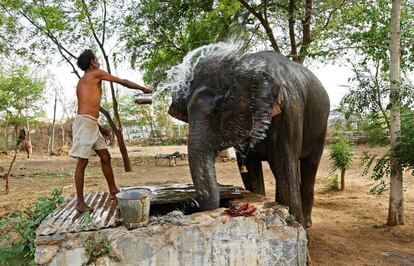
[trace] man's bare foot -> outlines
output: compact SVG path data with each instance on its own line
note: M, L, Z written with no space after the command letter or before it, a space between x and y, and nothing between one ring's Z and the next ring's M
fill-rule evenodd
M116 200L116 194L120 192L117 188L116 191L112 192L110 192L109 199L112 200Z
M76 210L81 213L87 212L90 213L93 211L93 208L87 205L87 204L83 202L84 203L77 203L76 206Z

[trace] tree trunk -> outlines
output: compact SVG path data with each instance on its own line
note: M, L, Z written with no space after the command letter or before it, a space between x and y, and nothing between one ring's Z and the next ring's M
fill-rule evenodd
M341 171L341 190L344 190L345 188L345 171L347 170L343 169Z
M119 115L118 110L118 104L113 83L114 82L110 82L110 86L112 99L113 109L116 125L108 113L103 108L100 108L101 113L103 109L105 113L103 112L107 119L118 141L119 148L121 153L124 165L124 168L126 172L132 171L130 162L125 144L125 141L123 136L122 125ZM106 22L107 24L106 15L106 5L106 1L103 1L102 5L104 14L102 23L103 27L102 38L99 38L95 30L95 27L91 19L91 15L85 0L82 1L83 6L83 10L85 14L88 21L88 25L97 44L103 55L107 70L108 74L112 74L111 67L108 55L104 46L105 39L106 37L105 32Z
M63 122L61 126L62 138L62 147L66 146L65 145L65 127Z
M56 116L57 98L57 91L55 91L54 111L53 117L52 128L51 146L50 151L50 155L56 155L54 147L55 139L55 128Z
M26 138L27 138L26 142L24 143L24 147L27 153L27 158L30 158L32 154L33 150L32 144L31 141L30 130L28 118L28 112L26 109L26 122L27 134Z
M106 116L111 127L117 139L121 155L123 160L124 168L125 171L128 172L132 171L132 170L128 154L126 147L124 138L123 133L121 120L119 116L118 109L118 104L113 83L111 82L110 81L110 86L112 97L113 108L115 120L117 124L116 126L114 122L112 119L111 119L109 113ZM101 48L101 52L103 53L104 59L106 63L108 73L111 74L111 69L109 59L102 45ZM110 119L112 123L108 120Z
M395 152L398 144L398 140L400 133L401 125L400 110L399 93L401 84L400 71L400 41L401 35L400 28L401 0L392 0L391 29L391 37L389 49L390 53L390 123L390 137L392 153L391 155L390 176L390 190L389 207L387 224L391 226L396 225L404 224L404 212L403 189L403 182L402 169L400 160Z
M123 159L124 165L124 170L127 172L133 171L132 170L125 143L123 136L122 131L118 130L118 129L111 117L108 111L107 111L101 107L100 112L104 114L107 119L109 124L115 135L118 141L118 143L121 155Z

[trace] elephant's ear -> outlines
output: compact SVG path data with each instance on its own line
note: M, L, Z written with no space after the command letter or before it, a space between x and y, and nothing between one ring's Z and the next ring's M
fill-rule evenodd
M177 119L182 121L188 123L187 101L184 95L179 95L175 94L177 95L173 95L173 99L168 111L169 114Z
M284 100L282 91L279 88L275 101L273 105L272 112L271 111L270 119L271 119L276 116L280 114L281 114Z

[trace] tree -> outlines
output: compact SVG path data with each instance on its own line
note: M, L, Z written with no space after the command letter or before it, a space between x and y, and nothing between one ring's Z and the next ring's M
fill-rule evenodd
M43 94L45 86L45 81L41 78L38 77L29 71L29 67L22 65L13 65L8 68L4 68L0 69L0 113L2 112L6 114L5 116L6 124L10 124L14 125L17 139L19 126L26 125L28 128L29 122L35 121L39 114L40 107L43 101Z
M150 0L145 0L132 3L128 11L123 27L121 38L126 41L126 47L130 55L131 64L135 66L138 61L142 62L139 66L144 72L144 82L156 86L165 76L166 70L180 62L187 53L201 46L227 38L236 33L243 39L248 39L246 28L251 27L250 23L245 16L241 16L240 11L241 6L237 1L233 0L208 1L186 1L174 0L170 1Z
M390 199L387 225L396 225L404 223L403 210L403 188L402 167L406 158L401 158L399 153L401 121L400 114L400 109L402 105L409 107L403 100L408 98L405 92L411 90L405 90L400 88L407 88L407 79L400 78L405 73L413 69L414 50L412 48L412 42L414 39L412 28L414 24L414 14L413 1L409 0L393 0L391 5L389 1L383 0L379 1L370 1L364 2L364 15L360 19L361 26L348 35L349 41L360 48L359 53L361 57L361 63L367 65L373 62L379 62L379 67L382 74L380 75L389 85L387 92L389 99L387 108L389 111L389 125L390 151L384 156L376 160L374 168L374 176L382 178L385 174L390 176ZM371 166L375 158L371 155L370 159L366 159L367 166Z
M390 86L390 138L392 153L391 152L390 179L390 195L388 216L387 225L397 225L404 224L404 211L403 188L403 179L401 162L396 152L398 146L401 127L400 106L399 95L401 84L401 60L400 56L401 34L400 30L401 16L401 0L392 0L390 35L390 43L389 47L390 57L390 70L389 74Z
M350 146L346 140L342 137L338 141L331 145L330 149L330 153L331 167L333 172L339 169L341 172L341 190L345 190L345 172L350 168L352 161L353 154Z
M265 35L270 42L273 49L289 57L294 61L303 64L306 58L331 59L353 48L359 48L348 41L349 33L361 25L357 19L364 16L365 1L351 0L331 0L327 1L297 0L271 1L266 0L258 1L238 0L248 12L256 18L260 23L266 34ZM272 34L277 31L277 35Z
M39 57L36 51L40 51L51 56L58 55L71 66L73 73L79 78L81 77L73 62L76 58L78 51L91 46L97 48L103 57L106 69L110 74L112 70L112 62L117 63L117 54L120 50L114 50L117 46L107 44L116 40L115 30L123 13L124 3L101 0L95 0L87 2L83 0L78 0L70 2L57 0L47 1L26 1L14 0L10 1L0 0L0 8L9 20L15 22L14 25L19 25L15 31L19 33L24 40L17 49L22 53L33 58L40 63L48 58ZM125 171L132 171L122 132L122 124L119 115L115 89L114 85L110 83L114 121L107 110L101 108L100 111L104 114L118 141L120 151L123 159Z
M266 0L259 1L231 0L205 1L178 1L144 0L132 4L128 11L123 30L122 39L126 40L126 47L131 55L130 59L133 67L138 60L144 63L139 66L144 72L144 81L155 86L164 78L166 70L175 65L189 52L201 46L235 37L249 46L261 46L268 41L273 50L280 52L298 62L303 63L306 57L312 57L327 58L337 54L345 49L343 42L356 17L363 12L360 1L356 0L327 1L297 0L270 1Z

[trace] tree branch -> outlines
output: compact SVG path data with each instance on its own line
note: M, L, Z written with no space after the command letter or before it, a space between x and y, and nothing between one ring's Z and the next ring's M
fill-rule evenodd
M105 0L103 0L103 25L102 34L102 38L101 42L103 46L105 42L106 27L107 17L107 9Z
M265 30L265 31L274 50L275 51L280 53L280 51L279 47L268 22L265 18L252 7L244 0L238 0L251 14L257 18Z
M75 59L78 58L73 54L60 43L54 35L50 31L47 27L45 28L41 26L38 24L33 20L24 12L20 10L18 12L36 28L40 31L44 33L51 41L61 49L66 52L69 56ZM42 18L45 22L45 18L43 17Z
M293 61L297 61L297 48L295 32L295 7L296 3L295 0L291 0L289 1L288 12L289 32L289 35L291 47L291 51L292 59Z
M332 19L333 15L345 5L346 1L347 0L343 0L343 1L333 8L331 12L329 12L328 16L323 26L317 30L315 32L311 34L312 40L314 40L319 36L321 32L325 31L328 27Z
M302 21L302 45L299 53L298 60L299 63L303 64L304 61L307 55L307 51L312 41L311 36L310 23L311 25L312 12L313 4L312 0L306 0L305 12L305 16L303 20Z
M106 53L105 49L96 32L87 6L85 0L82 0L83 7L85 12L88 23L88 25L92 32L93 36L99 47L103 55L106 65L108 73L112 74L111 73L111 68L108 55ZM118 110L118 104L113 83L114 82L110 82L110 84L112 100L114 115L117 123L117 130L121 132L122 132L122 125ZM106 3L104 0L103 4L106 5ZM106 20L103 21L106 23Z
M381 92L379 84L379 65L380 65L379 61L377 61L375 67L375 73L374 78L375 82L375 86L377 90L377 94L376 95L377 99L376 100L378 107L380 110L386 123L388 130L390 130L390 123L388 119L387 118L386 113L382 105L381 98Z

